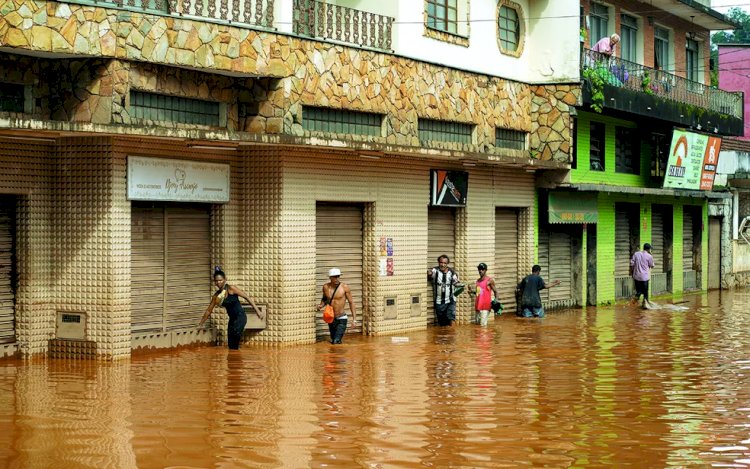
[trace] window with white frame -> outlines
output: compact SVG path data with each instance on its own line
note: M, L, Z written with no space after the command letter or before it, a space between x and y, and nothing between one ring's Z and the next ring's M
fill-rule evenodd
M661 70L668 70L670 66L670 31L657 25L654 29L654 68Z
M699 69L699 42L691 39L686 39L686 78L691 81L700 82Z
M427 27L438 30L454 34L458 34L459 30L458 25L458 4L459 0L427 0L426 4L427 22Z
M609 36L609 27L608 23L609 17L609 8L603 4L591 2L590 9L590 43L592 46L601 39Z
M631 62L637 62L637 49L638 21L635 17L625 14L621 14L621 58Z

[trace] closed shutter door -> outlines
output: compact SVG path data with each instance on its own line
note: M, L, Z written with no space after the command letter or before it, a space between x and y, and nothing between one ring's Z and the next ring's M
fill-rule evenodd
M362 320L363 308L363 228L362 206L350 205L318 204L316 216L316 287L318 294L322 294L322 286L329 281L328 274L329 269L336 267L342 271L341 281L349 286L357 311L358 318ZM316 335L318 339L328 339L328 325L322 319L322 312L317 312L316 317ZM361 327L347 330L355 333L361 332ZM351 315L349 315L349 326L351 326ZM348 301L345 309L349 311Z
M164 207L150 207L133 205L131 212L131 324L132 332L159 331L163 330L164 292Z
M651 244L654 261L653 273L661 273L665 272L664 267L664 248L665 244L664 239L664 213L658 210L654 210L652 213L652 232L651 236L652 240Z
M166 230L167 234L166 253L166 269L167 277L165 322L167 329L196 327L206 307L209 303L211 292L210 225L209 206L171 206L166 206Z
M538 236L538 264L541 268L543 277L549 272L550 261L549 263L550 255L550 234L546 229L540 228ZM545 289L540 292L540 296L543 304L547 304L549 301L549 294L550 290Z
M495 251L494 280L505 312L516 312L515 289L518 282L518 212L514 209L503 209L497 208L495 222Z
M210 238L210 207L206 205L187 206L177 205L134 205L131 212L132 225L131 234L132 251L131 256L131 325L133 332L155 331L196 327L210 300L211 289Z
M621 277L629 276L630 262L631 255L630 248L630 220L627 212L623 210L617 210L615 216L616 217L615 224L616 233L615 234L615 277Z
M689 271L694 270L694 264L693 251L694 247L693 232L693 214L687 210L684 212L683 223L683 271Z
M14 286L14 264L15 202L14 198L1 198L0 203L0 343L6 343L15 342L15 309Z
M562 232L551 232L549 236L549 268L542 272L542 276L548 282L560 280L561 284L548 291L549 301L554 305L555 303L569 305L572 297L572 282L571 263L572 259L571 252L572 248L570 234Z
M454 264L455 244L455 214L454 209L450 208L436 207L430 207L428 211L428 245L427 268L432 268L438 266L437 257L444 254L450 257L452 269ZM436 323L434 311L434 292L430 284L427 291L427 323L431 325ZM467 279L459 279L463 282Z

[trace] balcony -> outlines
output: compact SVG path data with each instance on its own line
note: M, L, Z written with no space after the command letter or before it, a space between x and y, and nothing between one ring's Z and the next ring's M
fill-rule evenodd
M79 0L69 0L68 3L76 3L86 5L93 5L111 8L159 14L189 19L204 20L244 27L253 27L272 28L274 20L274 0Z
M380 51L391 51L392 33L394 18L386 16L314 0L294 0L294 33L309 37L316 37Z
M584 48L581 60L582 74L584 81L584 102L600 113L606 108L615 111L626 112L669 121L683 126L714 131L723 135L742 135L744 131L743 106L743 93L729 92L715 88L660 70L648 67L615 57L611 57Z

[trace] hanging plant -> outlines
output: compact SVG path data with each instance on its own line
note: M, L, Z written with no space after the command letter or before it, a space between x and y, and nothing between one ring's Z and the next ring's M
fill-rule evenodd
M598 113L602 113L604 106L604 90L605 78L608 73L607 70L600 67L588 68L584 70L583 75L585 79L589 82L591 89L591 97L592 101L591 105L591 109Z
M648 95L654 95L654 91L651 86L651 79L650 72L648 71L644 71L644 72L641 83L642 91Z

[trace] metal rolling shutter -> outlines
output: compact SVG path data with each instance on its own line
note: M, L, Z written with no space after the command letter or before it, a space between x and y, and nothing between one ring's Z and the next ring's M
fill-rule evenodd
M652 226L651 241L654 263L653 273L661 273L665 272L664 267L664 248L665 244L664 239L664 214L658 210L652 210Z
M14 284L14 243L15 221L15 200L11 198L2 198L0 202L0 343L9 343L15 341L15 309Z
M542 290L540 294L542 301L552 307L571 303L572 299L572 247L570 234L563 232L551 232L544 230L539 231L539 245L538 252L539 264L542 269L542 275L546 283L558 280L562 283L551 289Z
M133 332L154 331L161 331L164 326L163 322L164 300L164 212L163 207L149 207L133 205L131 212L131 327Z
M518 212L514 209L497 208L495 219L495 251L494 280L505 312L516 312L515 287L519 281L518 262Z
M694 249L693 230L693 214L685 210L683 220L683 271L689 271L694 270L693 247Z
M323 285L328 282L328 271L335 266L342 271L341 281L349 286L357 311L357 316L361 321L363 312L363 216L361 206L353 205L318 204L316 215L316 287L317 295L321 295ZM316 335L318 339L328 339L328 326L322 319L322 312L317 312L316 317ZM351 328L351 314L348 332L361 332L361 327ZM348 301L345 308L349 311Z
M571 250L572 252L571 239L569 233L559 232L552 232L549 236L549 255L550 263L549 268L542 272L543 277L549 282L559 280L561 284L548 291L549 300L552 302L562 302L569 303L572 297L572 270L571 265L572 259Z
M165 321L167 329L196 327L210 299L211 292L210 225L209 205L195 206L171 206L166 206L166 230L167 234L166 253L166 300Z
M629 276L630 260L632 254L630 251L630 220L627 212L623 210L617 210L615 214L615 277L624 277Z
M210 207L206 205L188 206L158 205L150 206L134 204L131 213L132 224L131 235L131 326L133 332L156 331L195 327L210 300L211 289L210 238Z
M538 263L542 269L542 277L548 276L549 268L549 259L550 255L549 250L550 233L541 227L538 234ZM544 305L549 302L549 294L550 290L545 289L540 292L541 299ZM523 274L526 275L530 274L530 272Z
M427 269L438 266L437 257L444 254L448 256L451 260L451 268L454 264L455 248L455 212L453 208L431 207L428 210L428 244ZM431 284L427 289L427 322L430 326L436 323L434 311L434 293ZM468 279L460 278L463 283Z

